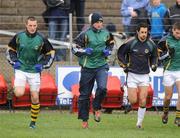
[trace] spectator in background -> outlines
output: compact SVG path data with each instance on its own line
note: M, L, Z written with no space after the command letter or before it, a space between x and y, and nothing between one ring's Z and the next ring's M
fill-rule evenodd
M176 86L177 90L178 96L176 107L176 117L174 121L175 125L179 126L180 128L180 22L178 22L174 24L172 29L172 33L171 33L163 39L165 42L162 41L162 45L159 48L161 52L165 53L167 54L163 54L161 58L162 59L164 60L163 65L164 65L163 84L165 89L165 93L164 100L163 109L162 122L163 124L167 124L168 122L169 104L170 106L171 99L173 95L174 86ZM160 54L161 56L161 53Z
M39 97L40 81L40 75L42 70L51 66L54 58L54 55L55 51L54 51L52 46L48 40L39 33L37 31L37 25L38 27L37 21L35 17L28 17L26 20L26 30L22 32L16 34L10 41L8 45L7 54L7 58L9 62L13 67L15 72L14 89L14 93L16 97L20 97L24 95L25 93L25 89L26 83L28 83L30 87L31 101L31 121L29 127L34 129L35 127L36 129L36 122L40 109Z
M154 42L157 44L160 39L166 34L164 20L165 15L167 11L167 10L166 6L162 3L161 4L161 0L152 0L152 4L149 12L150 20L150 26L151 30L150 31L150 35Z
M49 36L49 38L56 40L65 41L68 34L69 26L69 22L70 4L70 0L43 0L43 1L46 6L47 7L45 12L43 14L44 19L48 26ZM66 49L60 48L61 49L56 49L55 60L58 61L62 61L66 60Z
M137 128L142 128L142 125L146 110L146 100L148 93L148 89L150 81L149 75L150 69L151 67L152 71L156 71L157 67L157 59L158 55L157 52L157 48L153 41L148 37L148 25L144 23L140 23L138 27L137 28L137 35L134 36L136 37L129 38L118 50L117 56L118 56L120 66L123 68L125 73L127 73L127 83L128 99L131 104L131 105L136 103L139 98L139 103L137 125L136 123ZM136 93L139 92L139 94Z
M135 30L136 30L137 23L144 22L145 19L147 22L147 11L148 11L150 7L150 3L149 0L123 0L121 6L120 12L123 18L122 19L123 29L124 27L124 32L125 32L127 36L131 36L135 34ZM132 19L135 19L133 22L132 23ZM138 17L139 20L137 20Z
M173 24L177 23L175 22L180 22L180 0L176 0L176 1L175 5L171 6L166 13L164 20L165 20L164 23L165 21L165 26L167 31L172 31L172 28Z
M81 32L83 28L85 23L84 16L85 2L85 0L71 0L71 7L72 13L75 13L76 17L76 21L78 33L80 33Z
M93 107L94 119L96 122L100 122L101 110L101 104L103 100L106 95L107 88L106 87L109 67L106 60L107 58L111 53L111 51L114 45L114 42L112 38L107 30L103 29L103 19L100 13L92 13L89 17L91 24L91 26L87 29L81 33L75 38L74 42L77 46L73 47L72 51L78 58L79 56L79 63L81 67L81 75L79 85L80 83L80 89L79 87L80 94L78 100L78 119L82 119L82 127L84 128L88 128L89 111L90 105L90 98L95 81L97 82L97 87L94 99L93 100Z

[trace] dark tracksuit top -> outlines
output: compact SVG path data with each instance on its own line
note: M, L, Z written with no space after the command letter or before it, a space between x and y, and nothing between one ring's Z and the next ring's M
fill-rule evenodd
M8 45L7 54L7 58L10 64L13 65L18 61L21 62L21 66L19 70L26 72L32 73L36 73L35 67L33 67L37 64L42 64L43 66L43 68L49 68L51 65L53 61L55 52L53 49L53 48L49 41L45 38L39 33L37 32L34 34L30 34L26 31L18 33L11 39L11 40Z
M153 41L152 40L148 38L146 41L142 42L136 37L133 37L126 41L118 50L118 55L119 62L121 67L128 67L128 72L131 72L137 74L148 74L150 71L150 66L155 65L157 66L158 59L157 48Z

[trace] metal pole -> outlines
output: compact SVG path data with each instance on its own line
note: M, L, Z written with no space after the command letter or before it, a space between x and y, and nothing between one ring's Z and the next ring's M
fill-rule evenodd
M73 32L72 27L72 13L70 13L69 16L69 36L70 46L69 53L70 51L69 56L70 60L69 58L69 64L72 65L72 47L73 39L73 35L72 30Z

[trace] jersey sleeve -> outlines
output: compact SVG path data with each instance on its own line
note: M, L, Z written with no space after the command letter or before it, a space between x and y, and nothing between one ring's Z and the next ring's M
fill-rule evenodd
M18 37L17 36L19 35L16 34L10 41L7 48L6 53L6 57L8 61L11 65L14 65L17 60L18 60L17 53L17 49L18 43L17 45L18 41Z
M109 33L108 37L107 38L106 44L106 48L110 50L111 52L114 46L114 42L115 44L114 38L112 34L113 33Z
M130 50L130 43L128 42L126 42L122 44L119 48L117 54L118 59L119 63L120 66L124 68L125 66L126 68L129 62L128 58L128 54Z
M43 68L47 69L48 68L52 65L54 58L55 54L55 50L54 50L52 45L51 44L48 40L49 39L43 38L43 45L41 51L41 52L43 56L42 65L43 63Z
M151 67L153 65L157 66L158 64L158 49L155 43L151 40L150 41L150 42L153 48L152 49L151 55L150 57L150 61Z
M86 36L85 32L83 32L79 34L74 40L75 45L73 45L72 49L72 53L77 56L79 57L83 55L84 55L84 49L88 41L87 34Z

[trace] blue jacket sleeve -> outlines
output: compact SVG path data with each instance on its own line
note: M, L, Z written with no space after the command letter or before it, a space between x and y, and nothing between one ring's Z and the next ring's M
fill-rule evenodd
M121 9L120 12L122 16L126 17L127 16L131 16L130 11L128 9L127 0L124 0L121 5Z

